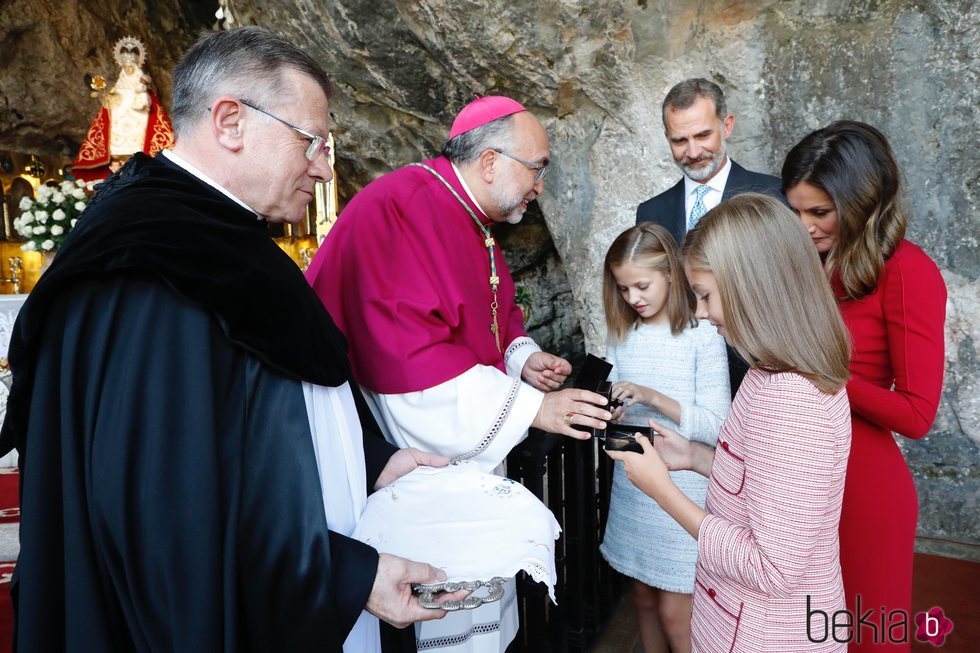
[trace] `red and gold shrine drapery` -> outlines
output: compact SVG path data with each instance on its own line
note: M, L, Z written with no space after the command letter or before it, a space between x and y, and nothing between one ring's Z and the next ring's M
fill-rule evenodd
M72 165L72 172L75 177L86 181L101 180L108 176L110 160L110 131L111 123L109 109L102 107L91 124L87 134ZM150 91L150 110L143 147L143 153L153 156L161 150L172 148L174 144L174 134L170 120L156 95Z

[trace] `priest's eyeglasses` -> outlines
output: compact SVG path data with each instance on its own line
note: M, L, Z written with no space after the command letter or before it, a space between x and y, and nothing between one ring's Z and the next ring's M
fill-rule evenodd
M534 183L536 183L543 179L546 175L548 170L548 165L538 165L508 153L498 148L490 148L495 152L514 160L522 164L528 168L535 171Z
M239 98L239 102L274 119L279 122L289 127L304 138L311 141L306 151L306 157L309 161L313 161L319 153L323 153L325 157L329 157L330 148L326 141L323 137L313 134L290 123L258 107L244 99Z

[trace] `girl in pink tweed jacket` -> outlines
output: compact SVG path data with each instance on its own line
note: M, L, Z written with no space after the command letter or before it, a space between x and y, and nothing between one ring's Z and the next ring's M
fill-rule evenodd
M693 600L692 650L706 652L784 653L846 650L847 628L834 629L834 614L845 609L839 559L838 529L845 471L850 445L850 414L844 385L848 377L849 346L846 331L811 240L797 218L780 203L763 195L743 194L709 212L684 241L685 271L698 298L698 318L708 319L751 365L713 449L651 422L658 434L653 445L641 437L644 454L609 452L610 457L624 461L629 480L654 499L698 541L699 554ZM668 470L692 469L710 478L704 511L673 486ZM837 624L848 621L840 614Z

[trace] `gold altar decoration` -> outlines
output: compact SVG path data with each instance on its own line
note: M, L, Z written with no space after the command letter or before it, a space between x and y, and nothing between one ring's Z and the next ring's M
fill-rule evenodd
M45 265L45 255L40 252L25 252L21 250L21 243L14 241L0 241L0 294L27 294L36 284Z
M327 136L330 149L329 160L332 175L331 181L324 184L317 184L316 195L314 203L317 213L315 225L315 234L317 238L317 244L321 243L335 222L339 213L338 204L338 188L335 161L335 145L332 133Z
M36 199L38 188L44 185L60 184L65 179L71 159L67 158L36 153L19 152L10 150L0 150L0 218L0 283L0 294L28 294L37 282L46 264L53 255L49 252L47 257L41 252L23 251L24 238L18 234L12 222L22 214L20 206L22 198ZM43 177L37 177L25 171L30 167L34 173L44 169Z
M21 214L20 203L24 197L34 199L39 187L45 183L62 181L64 174L62 170L70 161L66 159L39 154L0 150L0 248L0 294L27 294L36 283L44 265L45 257L41 252L22 252L23 239L16 232L12 221ZM40 177L32 176L31 171L51 176Z

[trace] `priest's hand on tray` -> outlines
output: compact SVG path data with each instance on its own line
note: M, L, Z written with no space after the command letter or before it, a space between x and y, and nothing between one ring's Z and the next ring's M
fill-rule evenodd
M413 584L431 584L443 582L447 578L445 572L425 563L411 561L400 557L381 553L374 584L365 609L380 619L398 628L402 628L414 622L442 618L448 613L444 610L422 608L412 590ZM460 600L470 593L466 591L440 595L437 600L441 603L450 600Z
M538 351L529 356L522 370L522 379L539 390L547 392L558 388L566 379L572 370L571 364L566 360L553 354Z
M607 405L607 399L602 395L582 389L569 388L561 391L546 393L536 416L531 426L545 431L569 436L578 439L590 439L589 428L605 429L607 421L612 418L612 414L602 406Z
M379 475L374 487L375 490L379 490L420 466L443 467L449 464L451 458L411 447L399 450L391 456Z

